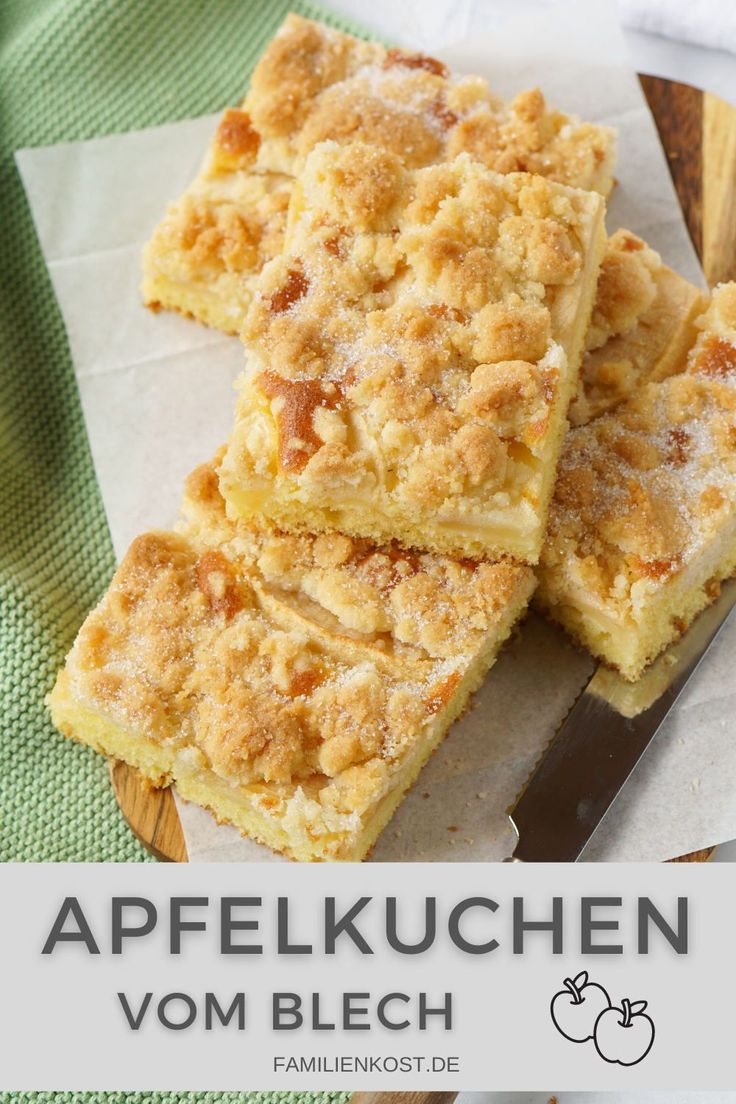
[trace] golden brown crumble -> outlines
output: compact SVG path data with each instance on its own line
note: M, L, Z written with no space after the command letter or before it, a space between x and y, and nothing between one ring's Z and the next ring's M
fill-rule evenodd
M613 410L649 380L659 380L681 370L688 350L696 337L695 320L705 307L705 298L700 290L663 265L657 253L629 230L620 230L611 236L601 267L593 313L586 340L587 352L583 358L578 394L570 409L570 419L573 425L581 425L602 414Z
M395 48L388 50L383 63L383 68L390 68L397 65L406 67L410 69L422 69L437 76L447 78L450 74L444 63L430 56L416 52L410 52Z
M212 167L216 172L231 172L249 168L255 161L260 144L260 136L253 126L249 115L245 111L229 108L225 112L216 132L213 144Z
M339 398L337 388L332 384L324 384L316 379L294 380L287 379L267 370L258 376L258 385L264 395L272 401L275 419L278 426L279 448L279 460L285 470L299 472L325 442L318 432L319 424L318 411L333 409Z
M557 601L576 604L573 595L578 587L592 595L593 601L620 612L632 608L640 579L660 584L692 563L732 519L736 492L736 312L729 317L728 304L733 302L733 284L715 290L710 307L698 322L700 334L679 374L641 388L613 413L570 431L565 444L550 517L549 533L541 568L543 589Z
M580 304L595 272L601 200L524 174L499 177L463 155L453 162L410 172L396 154L359 143L346 148L327 142L312 152L292 200L288 249L264 268L244 329L251 367L241 398L239 419L223 470L225 492L269 478L291 478L298 487L305 525L320 529L309 513L310 503L360 497L369 504L383 494L397 510L482 519L483 511L523 495L537 527L543 505L539 474L558 438L584 322Z
M185 520L177 533L154 532L136 539L116 573L107 595L83 625L65 668L76 701L151 739L198 749L215 773L234 783L296 784L324 776L337 780L324 802L346 801L346 786L353 792L373 785L382 763L395 762L418 738L482 651L492 660L494 635L507 623L509 607L520 610L532 589L532 571L509 562L460 564L445 558L375 546L340 535L297 536L232 524L227 518L213 465L203 465L186 481Z
M145 264L153 277L163 271L168 278L180 281L202 281L215 290L220 276L234 276L239 280L244 272L256 274L266 261L279 253L282 247L290 191L279 178L253 175L248 178L242 197L224 196L214 202L205 189L191 189L169 212L157 229L154 238L147 248ZM235 307L239 302L235 289L228 285L228 297Z
M658 254L629 230L618 230L610 237L599 275L594 309L586 340L587 350L596 349L605 343L612 335L625 333L632 329L644 312L651 306L656 294L656 287L653 275L661 266L661 260Z
M508 106L492 95L485 81L477 77L454 78L440 60L366 43L293 14L288 17L255 68L244 104L225 111L199 176L162 221L144 255L144 291L146 303L188 311L209 323L231 331L239 329L249 296L249 281L281 248L285 226L285 207L292 181L312 148L326 139L374 144L398 155L408 167L425 166L467 152L496 172L529 171L575 186L609 192L612 183L613 131L585 124L548 108L539 89L519 94ZM247 237L247 248L230 248L231 238ZM237 271L241 284L217 276ZM337 236L330 247L340 247Z
M695 367L697 371L709 376L725 378L731 374L736 373L736 350L730 342L719 336L711 335L702 345L699 350Z
M298 165L314 146L325 139L373 142L404 157L412 168L468 151L495 170L536 172L576 186L609 190L613 135L606 128L591 126L549 109L539 88L521 93L507 106L491 94L485 81L477 77L454 77L440 60L421 54L362 42L291 14L255 69L244 107L251 115L264 143L260 166L288 172L287 162Z

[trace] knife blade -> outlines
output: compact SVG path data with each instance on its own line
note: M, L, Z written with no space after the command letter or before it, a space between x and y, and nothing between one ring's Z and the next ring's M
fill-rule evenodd
M724 624L736 601L736 577L725 584L718 599L699 615L682 638L661 655L637 683L630 683L614 672L600 665L558 730L509 815L518 840L510 861L561 862L577 861Z

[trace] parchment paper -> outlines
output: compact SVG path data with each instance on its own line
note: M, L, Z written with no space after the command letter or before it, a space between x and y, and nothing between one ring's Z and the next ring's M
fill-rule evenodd
M147 527L164 527L175 519L183 477L225 439L232 421L233 383L244 362L240 342L168 313L152 315L139 300L140 250L169 200L178 195L194 175L217 116L135 133L17 153L17 157L45 257L66 324L94 460L116 553L120 558L133 537ZM694 281L703 280L679 210L655 128L626 58L614 10L604 2L485 1L459 4L456 28L468 37L453 44L450 8L441 20L442 41L426 42L460 71L480 72L505 95L538 83L553 104L591 120L611 123L620 129L619 184L609 208L608 229L627 226L646 237L672 266ZM538 756L591 673L594 663L571 647L561 633L532 614L494 668L474 704L430 762L373 851L373 860L500 860L510 852L513 840L506 814ZM731 722L736 704L736 686L730 654L736 644L736 622L727 628L585 853L589 860L660 860L736 837L736 755ZM273 860L271 852L220 826L202 809L178 802L191 860Z

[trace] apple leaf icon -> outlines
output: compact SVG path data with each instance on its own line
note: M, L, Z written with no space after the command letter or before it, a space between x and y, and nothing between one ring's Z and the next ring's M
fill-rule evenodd
M565 988L555 995L551 1003L551 1016L558 1031L570 1041L582 1043L594 1038L595 1024L601 1015L612 1006L609 996L603 987L588 980L588 971L583 971L574 977L564 979Z
M637 1064L647 1055L652 1046L655 1033L654 1024L650 1017L644 1014L647 1007L647 1001L639 1001L633 1002L623 999L620 1007L613 1006L601 1012L595 1024L594 1041L596 1049L601 1057L607 1062L630 1066Z

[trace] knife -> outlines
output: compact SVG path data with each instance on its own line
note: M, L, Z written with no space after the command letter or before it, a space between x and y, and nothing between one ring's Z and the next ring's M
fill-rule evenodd
M711 645L736 602L736 577L723 585L719 598L699 615L682 638L656 660L637 683L630 683L608 668L599 667L561 725L508 816L518 838L510 861L535 862L572 862L577 861Z

